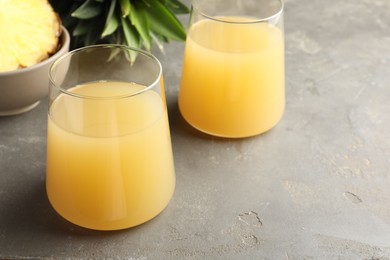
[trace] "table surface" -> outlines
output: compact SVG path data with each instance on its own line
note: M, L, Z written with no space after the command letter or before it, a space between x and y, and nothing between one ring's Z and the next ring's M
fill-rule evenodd
M18 116L0 117L0 259L83 259L333 259L390 259L390 53L390 0L287 0L285 4L286 67L286 110L282 120L274 129L260 136L244 139L224 139L207 136L196 131L186 124L178 111L177 100L184 44L175 42L166 45L166 55L156 53L163 63L177 181L176 191L168 207L159 216L143 225L119 232L101 232L82 229L66 222L54 212L47 199L45 189L47 102L43 101L34 110Z

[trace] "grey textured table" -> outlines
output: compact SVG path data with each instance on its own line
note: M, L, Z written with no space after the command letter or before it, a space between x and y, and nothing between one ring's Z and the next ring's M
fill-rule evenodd
M49 205L45 192L46 114L47 104L44 100L36 109L22 115L0 118L0 258L21 259L209 259L390 259L390 19L390 0L290 0L286 2L285 24L286 46L287 106L283 119L271 132L252 138L236 140L215 138L198 133L185 123L177 110L177 97L184 44L174 42L166 46L166 56L159 55L164 67L165 79L177 179L177 187L173 198L167 209L155 219L138 227L118 232L95 232L76 227L62 220Z

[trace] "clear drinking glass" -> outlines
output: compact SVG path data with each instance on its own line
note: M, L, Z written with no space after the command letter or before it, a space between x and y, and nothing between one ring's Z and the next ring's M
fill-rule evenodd
M282 0L193 0L192 7L190 25L187 37L179 97L179 110L188 123L199 130L212 135L235 138L253 136L264 132L274 127L283 115L285 101L284 56L283 5Z
M68 221L83 227L99 230L114 230L128 228L142 223L156 216L166 207L174 192L175 179L173 158L161 66L159 61L152 55L140 50L118 45L96 45L75 50L63 56L54 63L49 71L50 83L48 121L47 165L46 186L48 197L55 210ZM138 54L136 61L131 63L130 55Z

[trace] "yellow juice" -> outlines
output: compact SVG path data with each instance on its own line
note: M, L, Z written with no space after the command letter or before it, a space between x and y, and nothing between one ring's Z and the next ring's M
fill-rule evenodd
M51 104L48 124L47 165L46 186L49 199L55 210L67 220L83 227L100 230L112 230L126 228L140 224L154 217L164 209L173 195L175 183L174 168L169 129L165 101L152 89L131 97L124 97L145 88L140 85L116 82L98 82L73 87L71 93L97 97L107 97L107 99L83 98L62 94ZM114 97L123 96L122 98L109 98Z
M247 23L249 18L239 17L222 17L231 22L219 22L212 20L203 20L194 24L190 29L187 37L182 77L179 95L179 108L184 118L194 127L209 134L226 137L246 137L262 133L273 127L280 119L283 113L285 100L284 85L284 41L281 29L266 23Z

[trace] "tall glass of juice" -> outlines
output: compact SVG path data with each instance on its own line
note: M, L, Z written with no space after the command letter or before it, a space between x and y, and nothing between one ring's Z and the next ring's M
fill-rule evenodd
M186 42L181 83L178 100L180 112L187 122L199 130L212 135L231 138L249 137L260 134L274 127L281 118L284 111L285 99L284 55L283 2L279 0L259 0L255 1L241 0L193 0L190 23Z
M159 61L152 55L140 50L118 45L96 45L75 50L63 56L54 63L49 71L50 83L48 121L47 163L46 184L47 194L52 207L65 219L79 226L97 230L115 230L128 228L145 222L156 216L167 206L174 192L175 178L173 158L161 66Z

